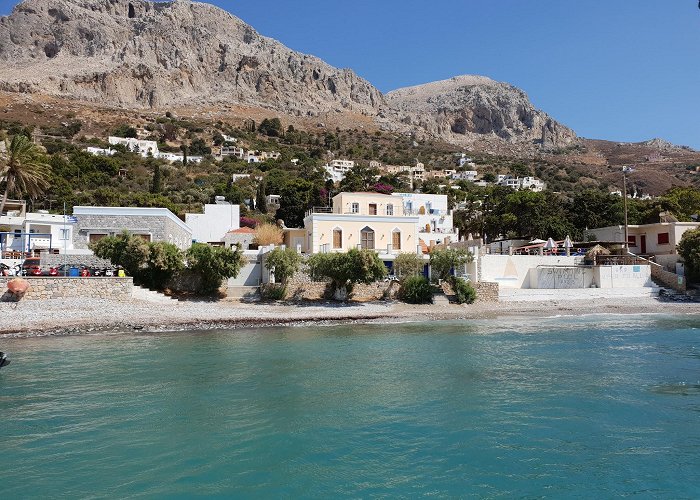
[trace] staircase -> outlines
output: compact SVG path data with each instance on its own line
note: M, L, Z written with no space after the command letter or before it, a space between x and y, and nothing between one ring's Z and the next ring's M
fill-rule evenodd
M177 299L172 298L163 294L159 292L148 289L144 287L134 285L132 293L132 298L152 303L163 304L174 304L178 303Z

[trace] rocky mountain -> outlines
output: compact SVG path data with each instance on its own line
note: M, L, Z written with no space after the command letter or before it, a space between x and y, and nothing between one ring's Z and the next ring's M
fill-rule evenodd
M26 0L15 7L11 15L0 18L0 90L43 93L118 106L160 108L168 106L221 103L225 102L271 108L294 115L332 111L337 109L374 114L384 100L380 92L350 70L338 70L315 57L294 52L277 41L262 36L241 20L210 4L185 1L156 3L143 0Z
M9 16L0 17L0 91L42 94L114 107L164 109L180 106L213 106L228 104L268 109L292 117L312 117L328 114L366 115L386 129L434 137L465 146L479 140L549 148L564 147L576 139L575 133L533 107L523 90L482 77L465 76L391 92L386 96L349 69L336 69L316 57L295 52L275 40L262 36L241 20L212 5L182 0L155 2L140 0L23 0Z
M467 144L490 137L499 138L512 143L522 143L537 144L546 149L563 147L575 141L577 136L572 130L558 123L545 113L535 108L523 91L509 84L495 81L486 77L465 75L441 81L396 90L387 94L386 98L396 120L402 124L423 129L429 133L449 142Z

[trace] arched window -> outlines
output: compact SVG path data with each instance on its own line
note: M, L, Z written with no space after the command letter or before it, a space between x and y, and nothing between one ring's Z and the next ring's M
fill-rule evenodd
M361 249L375 250L375 232L369 227L365 227L361 232Z
M392 233L392 246L394 250L401 250L401 234L400 230L396 229L394 229Z

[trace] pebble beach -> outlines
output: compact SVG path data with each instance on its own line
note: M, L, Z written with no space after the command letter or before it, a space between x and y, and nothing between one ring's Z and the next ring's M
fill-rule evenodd
M26 301L15 303L0 303L0 314L3 318L0 336L17 337L60 335L74 335L99 332L170 331L192 329L249 328L327 323L384 323L482 319L505 317L536 317L573 316L595 314L700 314L700 305L694 302L686 303L667 302L654 298L636 299L632 301L622 299L533 302L480 303L469 305L411 305L393 301L385 302L350 303L316 302L297 304L275 303L243 303L228 300L214 301L174 301L170 304L156 304L141 300L117 301L102 299L69 298Z

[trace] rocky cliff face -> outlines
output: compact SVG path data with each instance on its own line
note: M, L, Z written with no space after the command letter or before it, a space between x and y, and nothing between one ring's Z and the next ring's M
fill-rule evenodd
M386 129L430 136L465 145L491 140L528 146L561 147L575 140L575 134L532 106L524 92L512 86L481 77L463 77L395 91L385 96L350 70L334 68L315 57L294 52L277 41L262 36L241 20L214 6L183 0L156 2L141 0L26 0L17 5L10 16L0 17L0 91L38 93L127 108L159 108L229 104L266 108L290 116L315 116L330 112L363 114L378 120Z
M181 0L167 3L154 3L143 0L26 0L15 7L10 16L0 18L0 90L37 92L120 106L137 107L159 107L227 102L275 109L293 115L304 115L337 110L374 114L383 101L382 93L351 71L333 68L318 58L294 52L278 42L260 35L239 19L214 6Z
M492 139L500 139L512 143L532 144L547 148L557 148L565 146L577 140L572 130L556 122L545 113L535 108L523 91L511 85L479 76L460 76L451 79L398 90L388 93L386 97L393 121L412 127L418 127L449 142L468 145L476 141Z

